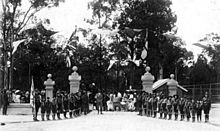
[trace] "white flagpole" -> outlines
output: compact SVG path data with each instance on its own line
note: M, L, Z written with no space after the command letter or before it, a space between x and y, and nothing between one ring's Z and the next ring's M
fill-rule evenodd
M35 94L34 87L33 76L32 78L31 87L30 100L30 104L32 108L33 118L34 120L36 117L36 113L35 109L36 111L35 102Z

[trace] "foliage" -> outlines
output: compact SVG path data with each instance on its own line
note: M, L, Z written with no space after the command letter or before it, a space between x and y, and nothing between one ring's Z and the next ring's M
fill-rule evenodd
M5 71L3 74L4 83L2 84L6 83L5 78L7 78L6 72L8 75L10 71L10 76L13 76L14 68L14 61L17 61L13 58L12 54L13 46L13 42L21 39L20 34L21 36L21 32L23 32L27 26L31 21L32 23L35 18L35 14L44 8L58 6L60 2L64 2L64 0L52 0L54 1L48 0L29 0L29 6L27 10L26 11L22 10L23 4L24 3L28 1L16 0L10 0L2 2L3 12L0 22L1 24L1 34L3 41L3 55L4 57L2 58L3 64L1 65L5 66L6 65L6 61L9 60L11 61L11 67L9 72ZM13 79L12 77L10 82L12 87L13 87ZM49 19L45 21L49 22ZM14 75L14 79L16 79L15 77Z
M198 58L196 63L195 64L192 68L191 73L190 71L190 75L191 85L192 83L195 84L202 84L215 82L216 76L215 78L216 74L215 71L208 65L208 61L205 57L205 56L201 54Z

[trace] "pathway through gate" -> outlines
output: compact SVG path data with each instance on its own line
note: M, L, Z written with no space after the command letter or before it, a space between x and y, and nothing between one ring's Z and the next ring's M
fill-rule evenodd
M151 118L144 116L139 116L137 112L106 112L102 115L97 115L97 111L94 111L87 115L71 119L53 121L49 121L29 122L24 120L29 118L27 116L23 116L23 123L15 123L7 124L4 126L0 126L0 131L35 131L163 131L198 131L196 130L203 131L220 131L220 104L213 104L211 113L210 114L210 123L203 123L205 122L199 123L195 122L195 123L184 121L165 120L156 118ZM10 117L15 119L20 116L5 116L5 119ZM203 120L204 122L204 117Z

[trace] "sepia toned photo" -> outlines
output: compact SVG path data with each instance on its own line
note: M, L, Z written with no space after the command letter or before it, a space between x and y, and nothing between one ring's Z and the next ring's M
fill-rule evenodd
M0 0L0 131L220 131L220 0Z

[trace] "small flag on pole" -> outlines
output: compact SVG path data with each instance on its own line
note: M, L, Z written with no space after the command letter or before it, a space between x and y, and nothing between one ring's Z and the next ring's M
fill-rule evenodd
M71 67L71 61L69 55L68 57L67 55L66 60L67 67Z
M148 37L148 29L146 27L146 34L145 39L145 43L141 56L142 59L145 59L147 57L148 43L148 39L147 41Z
M26 41L26 39L22 39L22 40L15 41L12 43L13 49L12 54L14 54L18 47L21 43Z

